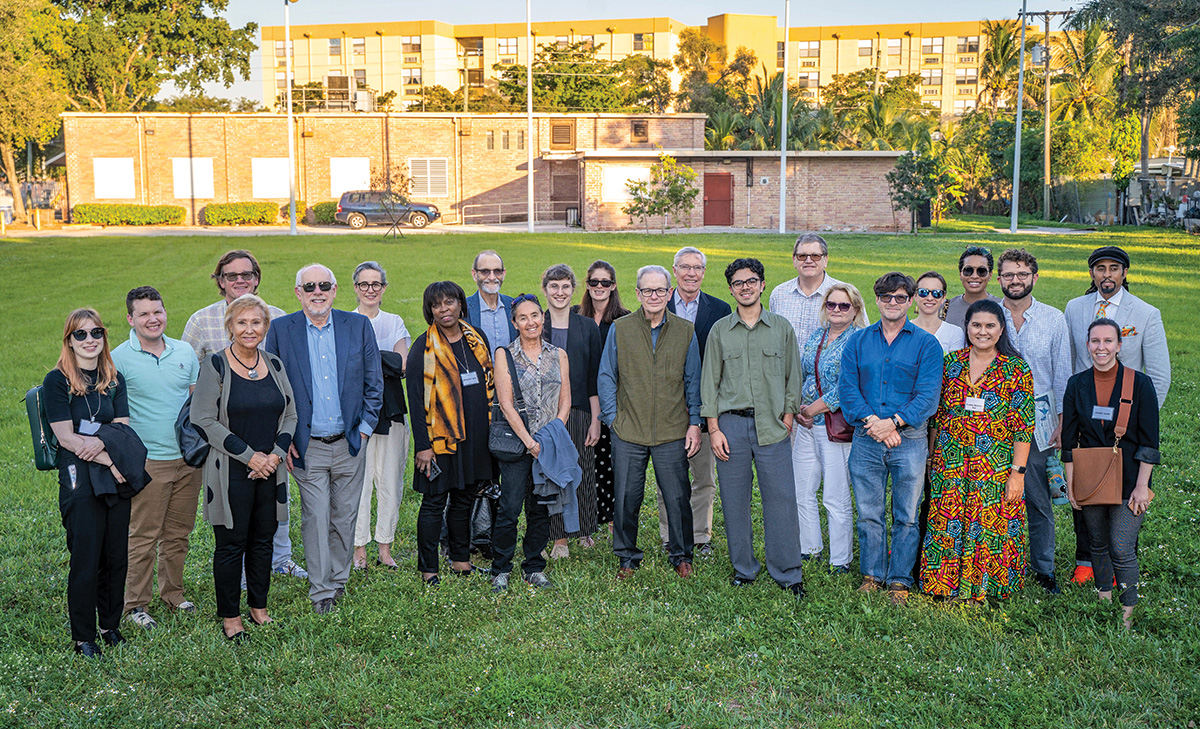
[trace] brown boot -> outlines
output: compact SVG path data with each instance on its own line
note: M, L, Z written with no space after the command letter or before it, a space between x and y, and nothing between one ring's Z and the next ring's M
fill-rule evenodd
M864 577L863 581L857 591L861 593L867 593L876 591L880 589L882 585L878 580L868 576L869 577Z

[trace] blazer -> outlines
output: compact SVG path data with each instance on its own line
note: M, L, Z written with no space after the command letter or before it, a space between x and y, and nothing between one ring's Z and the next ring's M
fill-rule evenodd
M334 309L330 314L334 327L340 407L350 454L356 456L362 445L360 426L365 425L370 433L375 430L383 402L383 386L380 356L373 328L368 318L360 314ZM296 465L305 469L303 459L311 434L312 406L312 377L307 338L308 319L301 310L272 321L265 342L265 351L278 356L282 361L295 396L297 423L293 442L299 455Z
M482 304L480 291L467 297L467 307L466 318L469 324L482 332L480 321L481 317L480 313ZM501 293L499 295L500 307L505 313L505 319L508 324L511 343L518 340L518 334L511 316L511 305L514 298ZM490 345L494 348L497 345Z
M1157 395L1159 408L1163 405L1171 386L1171 365L1164 328L1159 310L1125 290L1114 319L1122 327L1122 348L1119 358L1121 363L1150 377ZM1064 312L1070 334L1074 373L1079 373L1091 368L1092 364L1086 345L1088 327L1095 318L1095 292L1073 299L1068 303Z
M603 345L600 335L600 330L593 320L576 313L570 313L568 321L568 333L566 350L568 358L571 395L571 407L591 413L589 398L598 395L597 385L599 365L603 350ZM550 316L547 312L543 329L543 340L551 342Z
M713 325L719 320L731 314L732 310L730 305L724 301L701 291L696 319L694 323L694 329L701 356L703 358L709 333ZM675 303L675 291L673 289L668 302L668 310L672 313L677 314Z

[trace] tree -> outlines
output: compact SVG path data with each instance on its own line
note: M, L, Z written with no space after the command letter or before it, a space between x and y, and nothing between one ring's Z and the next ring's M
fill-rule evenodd
M235 30L219 14L225 11L229 0L54 0L62 15L56 64L66 77L71 107L81 111L127 111L141 109L156 96L164 82L170 81L183 90L198 93L206 82L219 82L228 87L238 78L249 79L251 55L256 49L254 22Z
M659 162L650 168L650 180L630 180L625 185L633 199L621 211L630 216L631 222L635 218L641 220L648 234L650 217L661 216L662 233L665 234L668 215L677 226L694 209L699 190L695 183L698 176L695 170L688 166L681 164L674 158L660 151Z
M254 113L267 110L256 101L245 97L240 97L234 100L209 96L204 92L174 96L162 101L152 101L147 104L147 110L157 111L189 113Z
M1053 83L1052 98L1053 118L1057 120L1102 121L1112 117L1116 107L1115 91L1113 87L1114 73L1118 64L1118 58L1101 24L1094 22L1079 30L1065 32L1057 39L1058 55L1062 60L1060 75Z
M865 107L873 97L880 96L889 100L894 108L915 113L926 113L919 90L922 77L918 74L911 74L888 79L880 79L877 87L877 74L875 69L868 68L848 74L836 74L832 81L824 90L823 97L827 102L832 101L838 108L849 109Z
M44 44L53 41L46 32L56 25L57 18L46 0L6 0L0 7L0 124L0 165L12 190L16 217L24 222L28 220L18 181L13 149L22 147L29 141L41 143L49 140L59 129L58 115L66 106L65 85L61 73L51 65L51 59L44 50Z
M370 179L370 190L388 190L396 193L405 198L410 197L413 182L409 172L407 163L399 163L391 162L385 170L382 166L373 168Z
M444 112L457 110L461 108L461 94L458 98L460 103L455 104L456 96L443 86L439 85L423 87L421 100L412 103L409 110L414 111Z
M627 103L634 107L658 114L665 113L673 102L673 97L669 73L672 66L669 61L652 58L646 55L634 54L623 59L619 64L624 75L626 87L624 93Z
M627 91L620 64L598 57L598 50L604 46L583 41L562 45L554 43L543 44L535 54L533 65L533 103L536 111L620 111L630 108ZM499 91L514 106L524 107L526 101L526 68L520 65L505 66L497 64L493 67L500 72Z
M1014 20L996 21L984 20L981 29L983 51L980 56L979 87L978 101L985 104L994 118L1001 100L1015 101L1017 93L1020 59L1020 24ZM1027 35L1026 42L1026 59L1034 40Z
M910 152L898 159L895 168L885 175L889 185L890 197L895 207L910 211L912 224L911 233L917 233L917 212L928 202L931 206L932 217L935 222L940 220L949 202L960 200L963 195L961 185L953 170L937 157L932 155L920 155Z

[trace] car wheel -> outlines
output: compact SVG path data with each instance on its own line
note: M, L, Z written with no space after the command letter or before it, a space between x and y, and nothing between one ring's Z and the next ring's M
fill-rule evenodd
M360 230L364 228L367 224L366 217L359 213L352 213L347 219L347 223L351 229Z
M418 212L412 214L409 221L412 227L419 229L426 227L429 222L428 218L425 214Z

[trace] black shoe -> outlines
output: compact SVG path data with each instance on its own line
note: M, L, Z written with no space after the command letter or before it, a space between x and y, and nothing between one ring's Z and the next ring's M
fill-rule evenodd
M1061 594L1061 591L1053 574L1048 574L1035 573L1034 577L1038 584L1049 593L1055 595Z
M237 645L240 645L248 642L249 638L244 631L239 631L231 635L225 632L222 626L222 633L227 641L231 642Z
M788 586L784 587L784 589L792 593L796 601L800 601L804 599L806 593L804 589L803 584L798 582Z
M695 546L694 553L696 557L706 558L714 554L715 550L710 542L705 542Z
M342 586L335 589L334 595L332 599L336 602L344 597L346 593L346 590L344 586Z
M87 641L82 643L76 643L74 646L75 653L87 658L102 659L102 653L100 647L93 641Z
M730 579L730 583L733 587L742 588L751 586L755 581L752 579L747 579L736 575Z
M336 608L336 601L332 598L325 598L313 604L313 610L316 615L324 615L332 613Z
M111 630L101 632L101 637L104 643L111 647L115 647L127 641L126 640L119 630L115 628Z
M377 566L385 568L389 570L395 571L399 569L399 564L386 564L377 559L376 564Z
M439 575L435 574L427 578L423 578L424 584L428 587L436 587L440 585L440 580Z
M835 565L830 568L830 574L833 575L847 574L851 571L848 565Z

